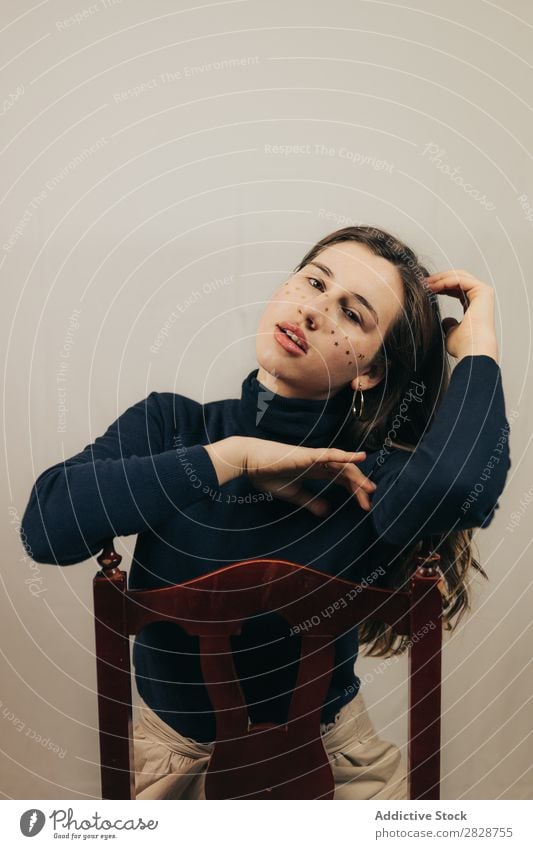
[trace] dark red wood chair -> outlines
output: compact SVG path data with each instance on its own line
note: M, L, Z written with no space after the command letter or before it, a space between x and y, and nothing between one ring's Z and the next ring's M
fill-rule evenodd
M216 740L205 776L206 799L333 799L334 779L320 733L320 716L330 681L334 657L333 639L356 624L373 618L388 623L396 633L409 636L409 726L408 767L410 799L439 799L440 765L442 598L439 587L438 554L429 552L415 558L413 575L406 591L375 588L334 577L289 561L260 559L242 561L178 585L148 590L128 590L126 572L118 568L121 561L110 540L96 559L102 568L93 578L102 795L104 799L135 799L130 649L130 636L138 633L149 623L162 620L176 622L189 634L199 637L202 672L216 718ZM294 627L310 621L313 625L301 633L301 657L286 724L249 724L247 707L236 672L230 642L231 635L239 634L245 619L265 611L276 611ZM319 616L322 610L334 606L331 617Z

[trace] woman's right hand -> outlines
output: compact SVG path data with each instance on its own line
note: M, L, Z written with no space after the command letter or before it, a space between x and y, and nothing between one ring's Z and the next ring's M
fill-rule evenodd
M366 456L365 452L350 452L335 448L311 448L251 437L239 437L242 442L240 448L242 473L248 476L255 488L271 493L276 497L304 507L315 515L322 516L328 512L329 502L324 499L316 496L302 485L303 479L308 478L333 480L344 487L356 497L361 507L366 510L370 510L369 494L375 490L376 486L355 464L362 461Z

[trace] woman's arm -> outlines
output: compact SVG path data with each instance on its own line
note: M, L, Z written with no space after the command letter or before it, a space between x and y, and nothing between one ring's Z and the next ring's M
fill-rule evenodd
M68 565L81 562L96 554L110 537L137 534L157 526L180 510L203 498L210 498L219 487L248 471L275 479L307 472L319 461L333 460L348 463L360 458L357 453L330 448L312 449L238 436L231 436L206 445L184 446L179 433L173 441L176 447L168 448L168 434L175 430L174 421L181 422L184 430L191 430L191 408L198 403L177 394L165 403L166 393L153 393L127 410L104 433L80 453L47 469L36 479L21 524L21 538L29 556L38 562ZM286 488L283 497L306 505L311 496L299 491L300 485L295 484L296 493ZM315 474L331 478L331 472L322 471ZM319 509L315 498L309 509Z
M395 450L379 465L380 453L368 475L378 485L372 499L371 515L377 533L391 543L401 545L413 543L424 536L475 527L486 527L492 520L511 465L509 446L509 424L506 418L500 368L494 357L487 354L464 355L453 370L448 389L430 428L412 453Z
M170 426L160 394L153 392L148 397L129 408L93 443L86 446L82 452L51 467L39 475L33 487L21 524L21 537L30 557L38 562L68 565L86 560L100 551L106 539L113 536L136 534L156 526L176 512L204 497L209 490L218 488L218 480L214 466L206 449L200 443L187 448L179 442L171 450L165 450L165 434ZM182 404L195 402L182 398Z

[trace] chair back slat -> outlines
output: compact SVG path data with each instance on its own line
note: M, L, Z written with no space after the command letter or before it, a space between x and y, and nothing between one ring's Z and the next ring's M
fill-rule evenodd
M201 636L200 641L200 654L202 674L215 713L217 728L217 736L227 739L248 733L248 709L236 671L229 637L211 637Z
M302 638L300 661L297 678L288 713L288 721L295 724L296 728L303 727L303 723L297 724L299 720L306 720L309 716L314 721L320 722L320 717L330 683L333 669L334 657L334 646L331 638L322 636L306 636Z
M265 722L248 724L248 713L243 694L238 681L228 638L201 638L202 672L216 716L216 741L206 776L205 792L208 799L279 799L334 798L334 782L332 770L320 736L320 715L331 677L334 651L332 640L324 637L305 637L302 641L301 659L286 724ZM305 763L305 768L295 767L299 761Z

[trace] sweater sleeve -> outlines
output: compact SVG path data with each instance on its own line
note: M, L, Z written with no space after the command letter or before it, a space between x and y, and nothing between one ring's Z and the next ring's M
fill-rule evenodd
M486 527L491 523L511 465L509 446L509 424L506 418L500 366L489 355L470 355L461 359L452 371L448 388L429 428L412 453L394 448L381 463L380 453L368 476L378 485L371 500L371 514L376 533L387 541L400 546L414 543L425 536L476 527Z
M207 491L218 488L218 479L211 458L203 445L179 446L165 450L165 434L170 426L158 393L153 392L148 397L129 408L100 436L80 453L49 468L40 474L33 486L21 523L21 538L28 555L37 562L64 565L78 563L95 555L109 537L135 534L154 528L173 514L206 496ZM183 403L191 400L175 396Z

